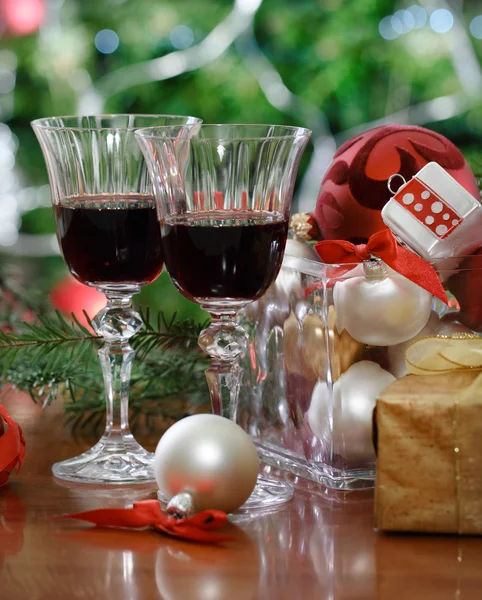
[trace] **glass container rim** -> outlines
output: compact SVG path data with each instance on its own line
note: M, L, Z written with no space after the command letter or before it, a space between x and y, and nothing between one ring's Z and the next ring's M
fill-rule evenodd
M190 138L190 141L207 142L223 142L246 141L278 140L284 139L309 138L313 132L310 129L296 126L288 126L276 124L227 123L201 123L200 128L200 132L204 129L211 128L215 129L224 127L229 128L243 127L258 128L265 130L269 128L280 128L291 132L290 134L269 136L265 135L255 136L244 136L235 135L232 137L196 137ZM174 141L178 141L179 137L156 135L155 131L165 129L173 126L165 125L159 126L153 126L143 127L136 129L135 136L144 139L149 139Z
M184 127L185 125L194 126L203 123L201 118L188 115L184 115L141 113L102 113L100 114L70 115L57 115L35 119L30 122L31 126L35 129L50 130L60 131L60 130L84 132L91 131L136 131L142 128L150 128L145 126L141 127L88 127L55 125L50 125L46 124L47 121L57 119L61 120L91 118L104 119L122 117L134 117L158 119L161 118L166 118L174 120L179 119L186 119L186 123L157 126L157 127ZM151 128L155 128L156 126L151 126Z
M311 259L290 254L289 251L285 251L282 267L298 270L308 275L319 277L327 277L330 279L337 279L338 277L331 275L327 275L327 271L338 269L344 269L348 273L363 263L359 262L341 263L327 263ZM464 256L439 258L435 259L429 263L435 269L439 275L443 275L447 273L453 274L468 271L482 270L482 254L476 265L469 266L462 263L467 259L474 259L474 255L462 255ZM444 265L445 262L450 261L455 259L459 261L458 265Z

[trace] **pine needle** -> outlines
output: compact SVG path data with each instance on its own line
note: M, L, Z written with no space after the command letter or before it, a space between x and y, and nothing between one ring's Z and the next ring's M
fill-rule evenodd
M34 323L18 322L11 332L0 331L0 376L4 383L10 382L17 388L28 392L34 401L47 405L62 391L66 400L65 408L69 422L73 428L97 430L104 423L105 405L103 378L96 352L103 342L102 337L94 333L91 321L86 314L88 328L81 324L74 314L69 322L58 312L39 315ZM183 417L187 408L206 397L206 385L203 372L209 361L197 347L197 338L204 325L191 320L179 322L175 316L168 321L161 312L153 319L148 309L142 315L143 327L131 340L131 345L137 351L133 367L130 394L131 416L133 423L144 421L148 426L163 418L172 419Z

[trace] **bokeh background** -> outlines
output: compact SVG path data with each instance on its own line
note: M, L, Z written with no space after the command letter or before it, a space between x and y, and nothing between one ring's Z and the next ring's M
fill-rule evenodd
M385 0L0 0L0 276L42 301L53 302L68 311L82 305L94 313L100 300L72 285L59 254L54 233L46 171L40 149L28 123L34 118L52 115L109 112L138 112L201 115L205 122L283 123L305 126L313 130L313 139L303 158L296 193L295 210L310 211L315 207L320 182L338 145L358 132L387 122L424 125L449 137L463 152L475 171L482 172L482 2L478 0L423 0L419 3ZM153 284L142 291L139 303L183 316L201 316L198 308L179 297L164 274Z

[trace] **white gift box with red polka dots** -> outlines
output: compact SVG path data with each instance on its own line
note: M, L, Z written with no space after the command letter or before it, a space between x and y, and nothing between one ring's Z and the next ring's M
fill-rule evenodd
M424 167L409 181L402 186L384 207L381 214L386 225L405 243L426 260L446 257L468 255L482 246L482 207L478 199L474 197L441 167L434 161Z

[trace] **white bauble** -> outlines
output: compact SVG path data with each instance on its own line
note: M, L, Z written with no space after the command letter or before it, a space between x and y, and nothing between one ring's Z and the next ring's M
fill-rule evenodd
M207 414L198 414L182 419L168 429L159 442L155 453L154 470L156 480L160 491L165 498L169 499L183 492L189 493L193 498L196 512L208 509L218 509L230 513L242 506L254 489L259 469L259 461L256 449L249 435L240 427L225 417Z
M457 322L453 322L439 318L439 315L433 310L425 327L415 336L409 340L400 344L389 347L388 350L389 371L397 378L401 378L408 373L405 358L405 354L408 347L417 340L425 337L434 336L450 336L456 333L471 333L471 330Z
M336 283L333 292L334 304L337 315L337 327L340 332L345 329L357 341L374 346L390 346L399 344L412 338L419 333L426 324L430 316L432 304L432 295L428 292L391 269L376 265L365 269L365 275L353 277Z
M372 415L378 395L389 385L396 380L394 376L382 368L376 363L369 361L361 361L352 365L333 385L333 394L330 398L330 391L326 382L319 381L314 389L307 415L309 424L315 436L326 443L333 442L333 453L343 456L347 461L360 464L375 460L375 455L372 439Z
M321 262L320 258L312 246L306 242L302 240L298 239L287 239L286 244L285 251L285 255L299 258L303 258L311 260L317 262Z

